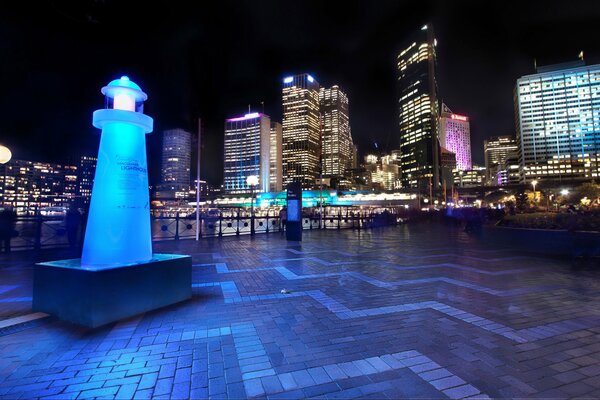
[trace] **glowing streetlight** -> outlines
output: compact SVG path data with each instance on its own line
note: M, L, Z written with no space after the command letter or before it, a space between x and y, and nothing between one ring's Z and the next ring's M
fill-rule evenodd
M534 203L536 200L536 189L535 191L536 186L538 183L538 181L536 180L532 180L531 183L533 187L533 191Z
M257 186L258 186L259 182L259 177L256 175L251 175L247 177L246 182L249 187L250 187L251 191L251 235L252 237L255 233L254 222L255 218L254 213L254 191Z
M560 192L562 196L567 196L569 194L569 190L567 189L562 189L564 190L560 190L562 191Z
M12 156L12 154L10 150L7 147L0 145L0 164L5 164L9 162Z
M3 183L2 187L3 189L3 194L2 201L3 203L5 199L6 187L6 168L7 168L5 164L9 162L12 156L11 152L7 147L0 145L0 164L4 164Z

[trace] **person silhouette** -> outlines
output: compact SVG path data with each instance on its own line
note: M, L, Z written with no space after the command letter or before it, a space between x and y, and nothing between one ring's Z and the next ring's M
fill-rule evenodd
M3 247L6 253L9 253L11 250L11 239L16 236L17 232L15 229L16 218L16 214L12 207L5 207L0 214L0 251Z
M71 248L75 248L78 243L78 233L81 220L81 215L77 208L73 203L69 208L66 214L65 221L66 228L68 241Z

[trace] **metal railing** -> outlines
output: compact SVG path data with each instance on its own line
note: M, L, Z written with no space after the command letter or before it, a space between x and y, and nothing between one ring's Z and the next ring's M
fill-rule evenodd
M46 248L73 247L80 247L82 243L85 227L83 223L75 227L68 227L64 217L53 217L38 215L18 217L14 228L18 233L11 241L11 250L38 250ZM286 229L282 223L279 215L250 215L245 211L222 213L218 215L202 215L200 219L200 238L247 235L251 235L251 224L254 224L255 234L282 232ZM399 215L394 213L386 213L358 212L340 209L337 213L324 215L321 219L317 214L302 217L302 226L304 230L329 229L367 229L378 226L393 225L399 220ZM194 239L196 234L196 221L195 216L182 216L178 213L174 216L151 216L152 241Z

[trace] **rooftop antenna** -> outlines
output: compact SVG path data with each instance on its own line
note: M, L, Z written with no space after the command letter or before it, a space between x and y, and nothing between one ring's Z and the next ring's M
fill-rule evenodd
M537 70L537 61L535 57L534 59L534 70L538 71Z
M252 105L248 104L248 113L251 113L251 106Z
M264 110L264 101L261 101L262 109L262 110L263 115L265 111Z

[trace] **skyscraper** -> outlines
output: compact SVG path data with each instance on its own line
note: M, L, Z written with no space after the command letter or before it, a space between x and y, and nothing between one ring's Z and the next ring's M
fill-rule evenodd
M270 136L270 148L269 171L269 192L277 192L282 191L283 174L282 167L282 126L280 122L271 121Z
M271 125L270 116L258 113L250 113L243 116L227 119L225 123L224 156L224 192L230 194L251 193L253 189L247 185L247 177L253 175L258 176L259 184L256 190L260 192L269 192L270 158L270 137Z
M157 194L157 198L166 200L185 199L189 196L190 188L191 147L191 133L181 129L173 129L163 131L162 153L161 158L161 183L158 188Z
M456 162L456 168L460 170L471 170L472 166L470 132L470 126L468 117L466 116L455 114L444 104L442 104L442 111L439 120L439 137L440 145L449 151L455 154Z
M90 201L96 167L97 158L90 156L81 156L80 161L78 172L78 194L81 200L83 205L88 205Z
M282 96L283 100L283 147L282 151L283 173L283 185L296 181L301 182L303 187L315 187L319 178L321 147L321 138L319 108L319 84L310 74L301 74L294 76L286 77L283 82Z
M351 168L354 146L352 139L349 118L349 107L347 95L336 85L329 88L320 88L319 94L322 134L322 155L323 177L341 177L345 175L345 170Z
M579 61L536 68L538 73L518 78L515 90L515 108L517 135L522 184L536 179L588 179L600 177L600 65L585 66L584 61Z
M518 155L518 147L515 137L511 135L507 135L505 136L495 136L484 140L484 153L487 183L491 185L498 185L499 180L497 175L503 170L507 160Z
M425 189L431 184L433 189L437 189L439 185L439 144L437 136L438 108L436 74L436 41L431 25L424 25L397 57L398 78L397 83L399 99L398 103L400 132L401 167L403 186Z

